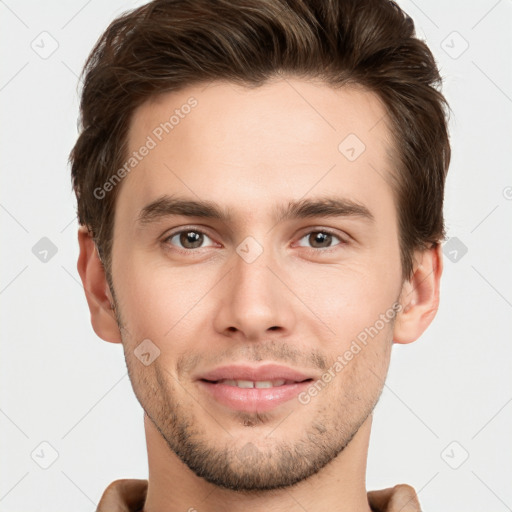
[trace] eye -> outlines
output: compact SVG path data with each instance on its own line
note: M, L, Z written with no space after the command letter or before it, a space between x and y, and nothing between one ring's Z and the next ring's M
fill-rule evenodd
M177 248L182 250L189 251L194 249L201 248L205 240L206 239L212 241L210 237L203 232L196 229L190 228L179 231L172 233L166 237L163 241L166 244L176 245L177 244L182 244Z
M326 230L314 230L316 231L311 231L299 240L299 246L305 246L300 242L306 239L306 242L311 244L313 249L329 249L333 247L332 242L333 238L339 240L340 243L333 245L335 246L347 243L338 236L331 232Z
M192 228L182 229L170 234L163 239L164 244L173 246L178 252L191 252L195 249L199 249L210 246L211 247L215 246L215 242L204 232L198 229ZM298 245L315 251L321 250L327 252L337 246L348 243L339 236L324 229L317 229L308 233L299 240ZM211 241L209 245L203 245L207 240ZM334 239L338 239L338 243L332 244ZM307 244L311 244L308 248Z

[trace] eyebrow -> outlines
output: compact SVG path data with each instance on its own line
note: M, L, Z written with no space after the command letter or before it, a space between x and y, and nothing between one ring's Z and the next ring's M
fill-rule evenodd
M276 224L287 220L316 217L357 217L372 222L376 221L374 216L366 206L347 198L322 196L322 197L292 201L284 206L274 206L273 214ZM228 223L232 222L233 216L229 210L211 201L186 199L167 195L163 195L143 207L138 215L137 224L143 226L157 222L167 217L175 215L212 219Z

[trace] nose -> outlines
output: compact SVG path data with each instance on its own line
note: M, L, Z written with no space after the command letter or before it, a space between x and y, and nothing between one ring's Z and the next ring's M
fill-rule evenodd
M243 252L233 254L230 270L216 290L216 300L217 308L214 322L216 330L225 335L242 340L256 341L268 338L269 334L283 336L289 335L296 320L294 308L293 295L285 283L290 279L270 249L264 248L262 252L253 260L244 256Z

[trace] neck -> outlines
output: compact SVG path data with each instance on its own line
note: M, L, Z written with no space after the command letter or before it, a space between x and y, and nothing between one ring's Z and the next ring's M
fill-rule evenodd
M313 476L290 487L253 494L242 493L216 486L197 476L170 450L167 444L150 419L144 414L144 421L148 454L149 482L144 512L169 511L212 512L220 510L228 510L232 512L254 512L264 510L275 512L287 511L293 512L334 510L340 512L371 512L367 498L365 482L366 466L372 415L369 416L343 451L325 467Z

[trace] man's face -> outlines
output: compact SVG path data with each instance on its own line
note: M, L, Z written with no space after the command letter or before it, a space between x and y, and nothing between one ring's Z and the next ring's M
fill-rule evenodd
M134 112L128 140L128 154L150 145L148 153L123 181L117 201L114 230L112 278L127 364L135 395L171 449L198 475L215 484L239 490L262 490L293 484L317 472L340 453L369 416L381 392L388 367L394 321L381 321L400 296L402 286L397 216L393 194L387 179L392 171L386 150L391 145L383 106L375 95L360 89L338 89L296 79L275 81L253 90L223 82L186 88L146 103ZM228 365L258 367L270 362L292 368L314 382L331 368L331 380L316 393L308 393L308 384L294 385L303 392L283 401L251 400L243 405L235 397L271 394L273 390L225 390L234 383L208 383L200 379L213 370ZM214 203L228 218L183 215L185 211L163 216L154 208L140 221L143 208L166 195L174 199ZM291 203L333 198L349 205L337 215L310 212L310 216L277 217ZM151 364L144 365L133 350L147 338L161 353ZM179 108L179 120L168 133L157 129ZM362 332L372 333L356 352L354 344ZM198 103L192 108L182 108L192 96Z

